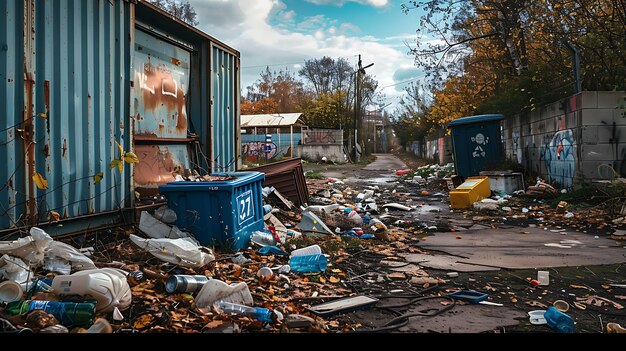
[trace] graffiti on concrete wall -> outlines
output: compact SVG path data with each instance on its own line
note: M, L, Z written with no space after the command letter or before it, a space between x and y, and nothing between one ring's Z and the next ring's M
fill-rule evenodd
M277 156L277 144L270 142L248 142L242 144L242 153L245 159L252 162L256 162L259 160L267 159L268 160L272 159ZM269 149L265 147L269 145Z
M305 132L304 140L308 144L333 144L337 143L335 135L336 130L309 130Z
M575 166L574 133L571 129L557 131L550 141L545 144L542 157L547 171L548 181L557 181L563 187L568 188L573 185Z
M485 158L486 156L486 152L485 148L482 147L485 146L489 143L489 137L486 137L483 133L479 133L472 137L471 138L471 142L477 144L472 154L474 158L480 157Z

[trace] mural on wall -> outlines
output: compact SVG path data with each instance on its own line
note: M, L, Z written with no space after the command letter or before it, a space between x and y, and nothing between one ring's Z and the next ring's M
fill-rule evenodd
M244 159L251 162L257 162L260 160L271 160L277 156L277 145L272 142L247 142L242 144L242 154L244 155Z
M557 131L550 141L545 145L542 157L546 167L549 182L556 181L564 188L572 188L575 168L574 132L570 129Z

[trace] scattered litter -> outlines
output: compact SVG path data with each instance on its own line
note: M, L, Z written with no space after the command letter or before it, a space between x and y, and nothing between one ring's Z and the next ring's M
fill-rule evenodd
M201 310L210 310L212 304L218 301L222 301L246 305L250 306L253 305L253 299L247 284L244 282L229 284L217 279L211 279L203 285L202 289L198 293L192 304L192 308L197 308Z
M382 206L384 208L390 208L405 211L411 211L415 210L415 208L407 206L397 203L390 203Z
M199 246L190 238L168 239L169 238L155 239L144 239L132 234L131 233L130 239L134 244L147 251L156 257L164 261L187 267L202 267L215 259L212 251L208 248Z

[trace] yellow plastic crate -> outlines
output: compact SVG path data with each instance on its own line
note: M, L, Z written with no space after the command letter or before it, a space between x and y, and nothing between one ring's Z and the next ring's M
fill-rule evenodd
M465 182L452 191L450 191L450 207L453 209L461 209L470 208L474 202L490 197L491 193L488 177L468 177Z

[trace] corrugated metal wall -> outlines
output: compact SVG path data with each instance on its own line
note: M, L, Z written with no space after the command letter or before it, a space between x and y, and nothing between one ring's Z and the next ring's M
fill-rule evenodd
M239 154L238 150L239 140L239 96L239 58L227 51L216 45L212 45L211 52L211 111L211 125L212 147L211 151L212 171L219 172L234 171L237 167Z
M129 59L130 5L123 1L81 1L9 0L0 2L0 9L6 16L0 40L3 49L0 58L0 77L6 84L0 84L0 94L7 97L1 116L0 163L8 167L0 167L0 183L4 184L0 193L0 229L47 221L52 210L67 218L110 211L130 205L129 167L125 168L123 174L109 168L110 161L120 156L115 140L129 149L128 105L130 64ZM32 177L37 172L48 181L48 190L36 189ZM103 172L102 182L95 184L94 175ZM36 116L45 113L47 118Z
M0 81L0 95L7 97L0 109L0 232L12 228L47 222L55 212L63 219L72 219L95 214L108 214L97 218L91 217L87 223L66 222L63 227L54 225L48 230L51 234L69 232L119 223L123 218L119 210L134 206L134 190L144 182L154 187L166 179L140 178L127 163L122 171L109 167L110 161L121 158L116 141L127 151L135 151L143 159L144 174L161 174L145 171L146 159L159 160L154 164L166 166L164 175L171 176L171 170L194 166L196 161L189 152L199 139L202 153L207 155L207 162L199 167L216 171L235 171L239 152L239 53L209 36L179 21L148 3L123 0L0 0L0 10L5 17L0 26ZM162 98L156 104L166 103L171 96L174 100L171 108L159 108L146 94L150 89ZM33 179L38 173L48 181L47 189L38 189ZM151 81L150 73L184 75L165 81L158 76ZM135 52L135 39L139 31L137 52L142 45L143 57ZM102 171L102 179L97 185L94 177ZM133 67L136 55L143 67Z

